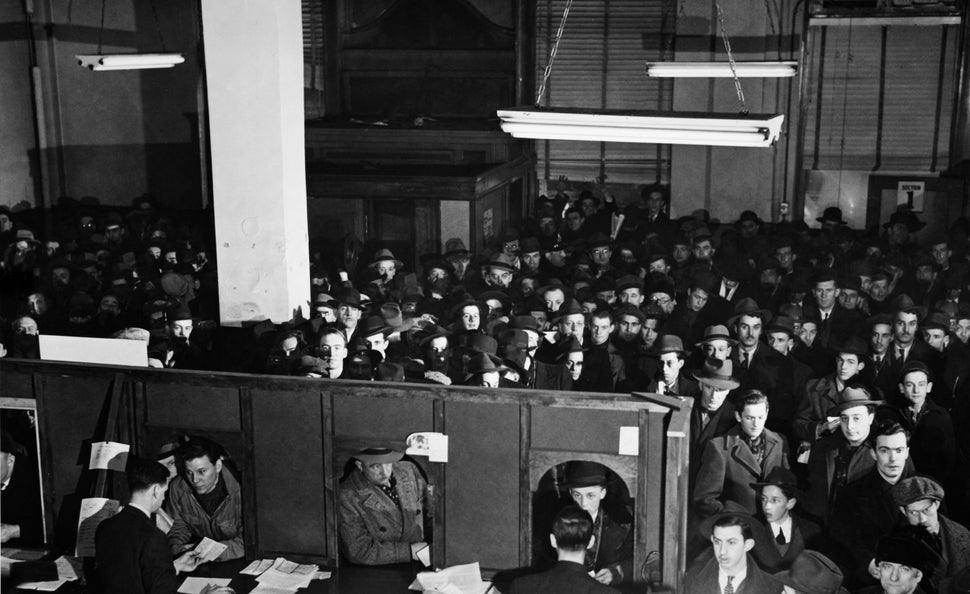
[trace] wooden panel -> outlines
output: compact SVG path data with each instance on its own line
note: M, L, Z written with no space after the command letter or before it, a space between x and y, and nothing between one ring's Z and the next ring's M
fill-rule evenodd
M147 383L146 388L146 419L148 424L186 429L236 431L240 431L240 416L237 390L233 388L191 385Z
M335 555L328 550L325 511L325 475L323 441L324 427L320 393L310 390L301 393L252 390L254 468L256 477L256 522L260 555L267 556L296 552L314 551L323 557Z
M5 371L0 377L0 396L8 398L33 398L33 391L31 374L22 372L12 371Z
M335 436L341 437L346 436L366 438L403 440L413 432L434 430L433 401L385 398L344 393L334 396L334 417Z
M543 407L533 410L532 427L532 447L542 449L579 450L609 454L617 454L619 443L619 431L621 426L638 426L637 416L635 412L606 411L583 411L582 415L577 415L575 410L560 408L547 408Z
M449 438L449 462L446 469L445 502L445 557L442 566L479 561L483 569L516 568L519 562L518 548L520 525L518 488L519 474L519 406L482 403L445 402L445 421Z

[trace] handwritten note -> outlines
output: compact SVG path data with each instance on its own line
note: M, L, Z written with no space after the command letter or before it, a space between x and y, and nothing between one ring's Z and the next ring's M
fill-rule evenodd
M102 521L115 515L120 509L119 501L97 497L83 499L80 507L75 556L80 557L95 557L95 534L98 526Z
M102 469L114 470L124 472L126 467L128 455L130 450L130 445L116 442L96 442L91 444L91 449L89 465L89 469L93 470Z

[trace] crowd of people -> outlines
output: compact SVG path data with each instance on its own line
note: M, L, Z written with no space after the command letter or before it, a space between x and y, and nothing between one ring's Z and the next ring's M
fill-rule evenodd
M878 229L853 231L837 206L826 208L812 229L804 221L768 224L748 210L731 223L717 223L702 211L675 220L668 217L666 187L648 186L639 202L620 207L601 185L570 195L539 198L533 217L504 232L477 254L458 239L448 239L440 252L407 264L378 244L358 260L344 249L312 245L310 317L258 325L239 370L306 377L588 392L647 392L693 399L690 431L688 590L700 592L716 581L720 592L733 593L765 572L783 572L792 591L837 591L840 585L853 590L946 593L970 562L970 474L970 258L970 221L962 217L937 236L923 237L920 216L903 205ZM164 219L146 197L127 214L94 218L75 208L59 239L41 242L9 212L0 212L0 241L7 356L35 357L38 332L148 340L151 365L179 368L217 368L221 359L204 336L216 316L214 266L205 258L206 231ZM557 519L557 539L582 540L583 526L572 513ZM615 584L632 577L618 564L610 572L593 566L596 581ZM800 589L792 583L813 577L839 583L832 589ZM397 557L411 557L414 550L400 546Z

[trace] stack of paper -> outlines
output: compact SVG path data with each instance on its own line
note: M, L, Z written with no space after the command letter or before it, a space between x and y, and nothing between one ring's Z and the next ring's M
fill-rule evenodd
M456 594L484 594L490 591L493 583L482 580L479 563L460 565L433 572L420 572L408 589L421 591L427 593Z
M79 578L75 569L66 557L62 556L55 560L55 564L58 572L58 579L51 581L22 583L16 587L20 589L42 591L56 591L60 586L69 581L75 581Z
M260 560L254 561L239 573L258 576L255 580L260 584L249 594L280 594L294 592L299 589L309 586L310 581L314 579L327 579L331 576L330 572L321 572L316 564L299 564L280 557L273 561L269 560Z

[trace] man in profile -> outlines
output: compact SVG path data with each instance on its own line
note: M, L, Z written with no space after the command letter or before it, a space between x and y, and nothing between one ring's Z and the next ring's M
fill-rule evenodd
M198 542L207 537L228 546L216 560L223 561L244 557L241 487L237 479L224 463L223 448L208 440L196 438L185 444L181 453L183 465L181 475L172 480L169 495L173 525L168 534L169 544L173 555L195 547Z
M338 501L339 540L341 552L352 563L371 565L402 563L418 559L418 553L428 546L424 534L424 504L428 487L420 472L412 463L402 461L403 453L386 448L366 448L354 455L354 470L341 482Z
M116 515L101 522L96 533L96 555L97 569L105 594L121 594L146 593L171 594L177 591L180 580L176 573L193 571L199 565L199 557L192 551L186 551L173 560L166 545L165 535L156 526L151 517L162 505L168 488L169 476L168 470L158 462L131 457L126 474L130 495L129 503ZM205 594L233 593L233 589L207 586L201 591Z
M569 506L562 509L554 519L550 541L557 554L557 564L547 571L517 578L512 582L509 594L601 594L616 593L614 589L600 583L588 574L584 563L587 549L593 536L593 521L589 514L578 506Z

